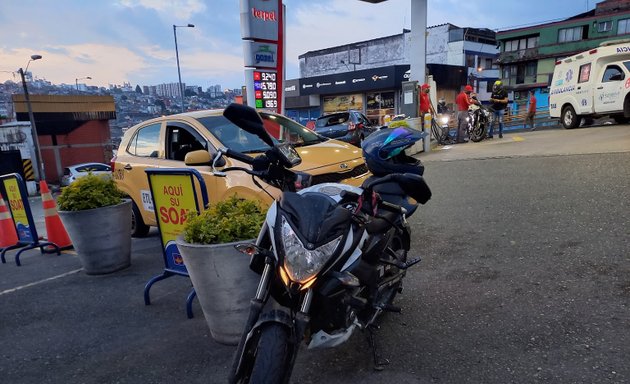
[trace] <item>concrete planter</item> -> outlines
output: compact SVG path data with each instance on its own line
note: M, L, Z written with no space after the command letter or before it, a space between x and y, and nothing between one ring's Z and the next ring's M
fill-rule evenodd
M235 249L235 245L245 242L254 242L254 239L231 243L212 245L191 244L184 241L182 235L176 239L177 246L183 258L194 287L213 339L219 343L229 345L237 345L243 331L249 312L250 301L254 298L259 281L260 276L249 269L250 258Z
M83 268L88 275L106 274L130 267L131 251L131 200L125 200L122 204L81 211L59 211L59 215L77 252Z

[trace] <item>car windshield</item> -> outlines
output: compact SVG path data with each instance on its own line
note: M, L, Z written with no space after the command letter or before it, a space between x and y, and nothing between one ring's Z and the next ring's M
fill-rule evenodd
M223 116L209 116L198 119L222 144L231 149L243 153L248 153L263 152L269 148L259 137L239 128ZM322 142L328 139L319 135L296 122L283 116L261 112L259 113L263 120L264 127L271 136L275 143L281 143L288 142L296 147L310 145Z
M315 126L317 128L321 128L341 124L348 122L349 118L349 113L345 112L346 113L339 113L323 116L317 119Z

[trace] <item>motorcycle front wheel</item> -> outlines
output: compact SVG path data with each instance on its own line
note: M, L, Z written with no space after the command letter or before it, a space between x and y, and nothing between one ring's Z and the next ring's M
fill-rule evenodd
M475 124L472 128L470 134L470 139L474 142L478 142L484 139L486 135L486 128L485 124Z
M289 333L287 328L277 323L270 323L262 328L258 343L255 360L250 377L249 384L276 384L285 382L285 376L287 368L285 363L288 361L289 347Z

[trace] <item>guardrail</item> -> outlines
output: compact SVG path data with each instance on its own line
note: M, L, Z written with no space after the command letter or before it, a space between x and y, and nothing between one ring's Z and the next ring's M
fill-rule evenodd
M515 114L511 113L511 110L507 110L509 111L504 115L504 126L506 130L525 129L530 129L526 125L525 119L527 115L527 111ZM559 127L559 119L550 117L549 114L548 108L543 108L537 109L535 114L534 121L535 127Z

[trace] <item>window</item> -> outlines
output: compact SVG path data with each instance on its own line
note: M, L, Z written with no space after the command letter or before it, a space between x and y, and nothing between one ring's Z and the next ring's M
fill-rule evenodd
M582 40L583 36L583 26L578 27L566 28L558 30L558 42L564 42L577 41Z
M139 129L128 145L127 152L133 155L145 157L158 157L159 147L160 123L156 123Z
M590 78L591 63L587 63L580 66L579 71L579 76L578 83L581 83L588 82Z
M618 35L630 33L630 19L622 19L618 21L618 25L617 32Z
M533 37L529 37L527 40L527 48L534 48L538 46L539 40L539 36L535 36Z
M485 60L485 64L484 69L489 69L493 67L493 59L489 58L486 58Z
M606 21L600 22L597 24L597 32L607 32L612 30L612 21L608 20L610 21Z
M624 79L624 74L620 67L616 65L609 65L606 69L603 76L602 82L620 81Z
M528 62L526 65L526 76L536 76L537 64L537 62Z
M530 36L528 37L521 38L514 40L506 41L504 44L504 52L509 52L528 49L534 48L538 46L539 36Z
M79 167L75 168L77 172L104 172L111 171L110 167L104 164L86 164L86 165Z
M184 161L187 153L197 150L208 150L208 144L195 129L180 123L169 123L167 126L167 158L173 160Z
M627 70L630 71L630 61L627 61L623 63Z

